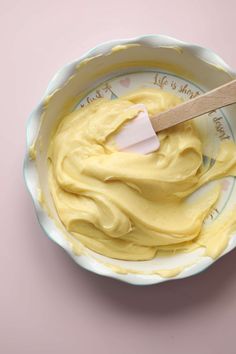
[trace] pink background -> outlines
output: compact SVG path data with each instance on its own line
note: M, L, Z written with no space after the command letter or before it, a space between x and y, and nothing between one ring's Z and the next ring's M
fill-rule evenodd
M209 270L192 278L144 288L131 286L91 274L80 268L58 247L45 236L37 222L32 203L23 183L22 170L22 161L25 150L25 127L28 115L38 101L55 71L67 62L77 57L100 42L114 38L127 37L150 33L167 34L211 48L220 54L232 67L236 68L235 23L236 0L194 0L190 1L152 0L139 1L129 0L112 1L53 0L0 0L0 15L1 131L0 147L1 155L0 192L1 247L0 264L1 279L0 298L0 354L51 354L55 353L142 354L156 353L209 354L236 354L235 330L236 326L236 251L221 259Z

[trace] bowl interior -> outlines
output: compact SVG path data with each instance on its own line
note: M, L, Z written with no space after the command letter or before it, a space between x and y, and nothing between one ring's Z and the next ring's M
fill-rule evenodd
M203 248L190 253L184 253L163 257L158 256L153 260L142 262L137 262L114 260L95 253L87 249L78 243L78 247L81 251L79 255L74 255L66 239L67 233L60 221L56 212L49 190L47 176L47 152L51 135L61 118L66 114L85 105L101 97L114 99L136 88L145 87L154 87L171 92L187 100L230 80L230 74L217 64L210 64L208 60L202 60L190 46L154 46L140 41L126 46L121 45L104 48L92 58L70 64L54 78L48 88L44 101L33 114L41 117L37 120L31 118L28 129L28 143L36 153L36 159L28 161L28 170L32 177L29 181L31 193L35 196L40 190L38 203L39 218L48 235L68 251L78 263L91 270L104 275L111 275L115 272L118 277L133 274L140 279L140 284L161 281L158 270L166 270L168 275L168 270L186 267L183 272L176 272L176 277L186 276L203 269L212 263L212 259L203 256ZM196 119L196 124L204 142L204 149L205 163L214 163L214 156L221 140L227 139L236 140L236 122L234 118L236 114L236 108L233 104L231 107L216 111ZM236 187L235 178L229 177L222 180L223 190L221 197L213 211L206 221L207 224L219 217L224 210L232 208L236 203ZM236 237L232 237L226 252L236 244ZM200 190L195 194L204 193L205 189L213 188L211 183ZM206 158L209 153L213 158ZM139 283L138 279L130 282Z

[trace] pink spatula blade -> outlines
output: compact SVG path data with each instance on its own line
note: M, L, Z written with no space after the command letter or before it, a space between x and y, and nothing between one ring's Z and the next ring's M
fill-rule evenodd
M120 151L135 152L135 153L146 154L156 151L160 146L160 142L158 137L151 124L145 105L139 104L131 107L133 108L137 108L141 110L136 118L126 124L120 132L116 135L115 140L117 146Z

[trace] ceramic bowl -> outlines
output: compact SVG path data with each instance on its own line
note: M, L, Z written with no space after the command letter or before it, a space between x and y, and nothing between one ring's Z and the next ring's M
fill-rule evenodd
M179 254L167 257L157 257L153 260L136 262L116 260L101 256L79 244L81 251L79 255L74 254L71 247L66 238L66 232L58 217L49 191L47 175L47 151L51 133L58 122L65 114L84 105L101 96L113 99L127 91L142 86L156 87L173 92L187 100L199 94L231 80L236 74L219 56L210 50L163 35L147 35L130 39L113 40L99 45L76 60L66 65L55 74L39 104L30 116L27 127L27 149L24 166L24 172L26 184L32 197L39 222L49 238L65 249L68 253L80 266L98 274L118 279L132 284L143 285L159 283L167 280L184 278L199 273L215 262L212 258L204 256L204 250L200 248L194 252ZM216 112L203 121L199 120L199 128L205 136L205 148L214 150L222 139L227 136L234 141L236 137L236 110L235 105ZM217 206L217 212L212 212L207 222L218 217L223 210L232 208L236 203L236 194L235 177L222 180L224 186L222 196ZM236 247L236 234L233 234L226 248L221 256ZM183 268L183 270L169 277L168 270ZM158 275L159 269L166 270L166 277Z

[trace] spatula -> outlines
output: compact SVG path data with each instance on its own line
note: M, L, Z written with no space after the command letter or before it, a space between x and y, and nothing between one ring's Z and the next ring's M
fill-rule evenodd
M223 107L236 103L236 80L234 80L186 102L185 102L167 111L160 113L156 117L149 118L147 110L143 104L134 105L130 108L137 108L140 110L137 116L130 122L125 125L120 132L116 135L115 140L117 146L120 151L137 152L135 153L147 154L157 150L160 146L160 144L157 133L161 131L181 123L217 109Z

